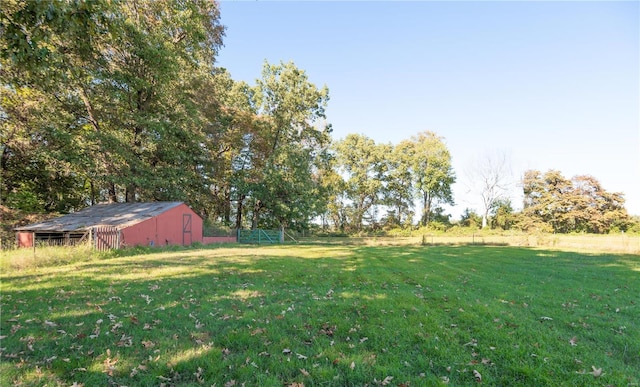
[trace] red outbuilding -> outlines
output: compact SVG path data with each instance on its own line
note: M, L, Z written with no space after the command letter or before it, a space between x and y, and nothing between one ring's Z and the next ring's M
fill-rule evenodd
M89 240L95 247L100 249L142 245L152 246L173 245L181 245L186 246L203 240L202 220L192 209L182 202L150 202L146 203L122 203L100 204L89 207L77 212L46 221L16 228L18 247L33 247L33 241L61 245L70 245Z

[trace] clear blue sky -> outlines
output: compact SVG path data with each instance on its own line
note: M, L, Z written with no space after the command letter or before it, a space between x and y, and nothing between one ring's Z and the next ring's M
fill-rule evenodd
M475 196L467 193L465 170L484 153L506 152L510 157L515 181L528 169L558 169L567 178L581 174L591 174L609 191L624 192L629 213L640 214L640 2L524 2L514 1L492 2L359 2L309 2L221 1L221 19L226 28L225 46L218 57L218 65L227 68L234 79L255 84L265 60L274 63L293 61L319 87L326 84L331 92L327 120L334 126L333 138L340 139L351 133L365 134L378 142L396 143L428 129L444 137L451 152L458 180L453 189L457 206L449 211L457 217L465 207L480 209ZM520 206L521 198L514 194L515 205Z

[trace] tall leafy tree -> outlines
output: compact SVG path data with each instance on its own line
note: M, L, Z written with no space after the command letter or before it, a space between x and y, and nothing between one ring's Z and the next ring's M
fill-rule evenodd
M571 179L565 178L559 171L551 170L543 174L539 171L531 170L525 172L523 179L524 202L523 215L533 218L550 226L553 231L562 233L578 231L596 233L607 233L614 227L625 229L629 218L624 207L624 196L620 193L610 193L603 189L598 181L591 176L576 176Z
M413 218L413 213L415 191L410 158L412 144L408 141L403 141L394 147L392 152L387 155L385 161L388 165L384 183L384 197L383 202L389 209L386 221L387 225L400 226L404 226L411 225Z
M421 132L402 145L409 163L415 186L422 203L421 225L425 225L429 223L434 205L439 204L454 204L451 187L455 183L456 179L451 163L451 156L443 138L432 132Z
M250 163L256 175L262 175L245 186L243 196L249 200L251 209L252 227L258 227L264 214L276 220L280 227L285 227L295 224L304 225L316 214L320 199L318 186L319 182L314 176L325 156L329 145L331 128L325 122L325 110L329 97L327 87L319 88L309 81L307 74L291 62L274 65L265 62L261 77L254 88L253 97L255 111L261 122L259 136L252 136L247 139L257 145L249 156L256 161Z
M193 195L194 191L202 187L198 169L206 160L202 149L203 137L196 112L198 107L184 92L197 76L209 73L223 33L216 4L205 0L185 2L177 0L118 2L96 0L91 2L9 2L2 12L2 83L5 94L17 93L21 90L34 90L28 95L39 95L49 104L56 107L56 113L42 118L53 128L47 131L38 122L31 120L25 124L24 139L31 141L35 134L46 132L45 148L49 147L53 139L67 137L80 154L70 165L69 174L76 182L74 189L85 189L86 202L148 199L163 200ZM9 111L4 116L4 125L13 128L19 126L19 116ZM11 165L9 158L14 156L10 145L3 165ZM64 194L63 186L49 187Z
M384 187L383 182L386 178L387 166L384 159L391 153L390 146L377 144L365 135L351 134L335 144L336 155L339 173L345 176L345 197L348 202L339 204L346 212L351 227L356 231L361 231L367 214L373 218L371 212L375 210L375 206L381 203Z

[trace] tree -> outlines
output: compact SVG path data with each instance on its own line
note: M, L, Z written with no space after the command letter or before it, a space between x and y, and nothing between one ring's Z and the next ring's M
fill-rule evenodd
M503 230L507 230L511 228L514 224L516 220L513 209L511 203L510 199L499 199L494 203L493 208L491 214L491 228L495 229L499 228Z
M416 189L422 202L421 224L425 226L429 223L434 204L454 204L451 187L456 182L456 177L451 165L451 157L443 138L432 132L422 132L400 145L405 153L407 162L410 167Z
M466 208L461 216L460 223L462 226L475 228L481 225L482 221L481 216L476 213L473 209Z
M411 143L404 141L395 146L390 154L386 157L387 169L384 184L384 193L382 203L390 208L386 218L386 223L390 226L411 226L414 213L412 209L414 202L415 190L411 166L410 153Z
M2 12L1 65L3 93L37 97L54 111L36 116L41 120L20 121L23 117L14 110L5 110L3 125L16 135L4 154L4 165L11 166L19 142L28 143L39 137L53 170L62 171L73 184L52 184L37 189L37 193L55 192L60 204L69 192L81 193L83 205L103 200L167 200L193 196L204 187L199 170L206 160L202 146L204 138L196 112L199 108L187 95L196 78L210 73L223 33L216 4L205 0L185 2L177 0L124 2L98 1L87 2L10 2ZM4 189L17 186L12 173L3 170ZM56 154L54 143L62 147Z
M523 215L547 224L556 232L564 233L578 231L582 232L601 233L609 232L613 227L624 229L629 218L624 207L624 196L620 193L610 193L604 190L596 179L590 176L575 176L571 180L564 178L559 171L551 170L542 175L539 171L526 171L523 179L524 201Z
M487 226L490 213L495 209L498 204L507 199L506 196L511 180L511 173L507 155L503 152L497 152L494 154L486 154L474 162L467 172L467 177L470 182L470 191L477 193L480 196L482 204L482 229Z
M374 210L374 206L380 203L384 190L383 182L386 178L387 168L385 159L391 150L390 145L379 145L373 140L363 135L351 134L335 144L336 157L339 174L345 176L345 198L348 203L342 203L349 219L349 223L354 230L361 232L367 213Z
M310 82L305 72L297 68L292 62L273 65L265 62L262 75L253 91L253 101L256 113L261 118L260 145L253 154L260 160L262 175L251 184L247 185L245 196L251 201L252 227L257 227L263 215L269 215L271 219L267 218L267 224L275 219L281 228L295 224L304 225L317 214L318 209L322 207L318 180L314 176L322 163L330 143L331 127L324 122L325 110L328 100L328 89L324 87L320 89ZM258 138L253 136L250 141L254 141ZM254 163L253 168L259 166Z

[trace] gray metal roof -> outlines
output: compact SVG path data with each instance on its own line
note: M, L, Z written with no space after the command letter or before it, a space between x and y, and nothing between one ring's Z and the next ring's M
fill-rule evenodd
M122 203L100 204L89 207L74 213L69 214L49 220L15 228L16 231L55 232L81 231L96 226L112 226L122 229L141 222L156 216L170 209L180 205L183 202L149 202L147 203Z

